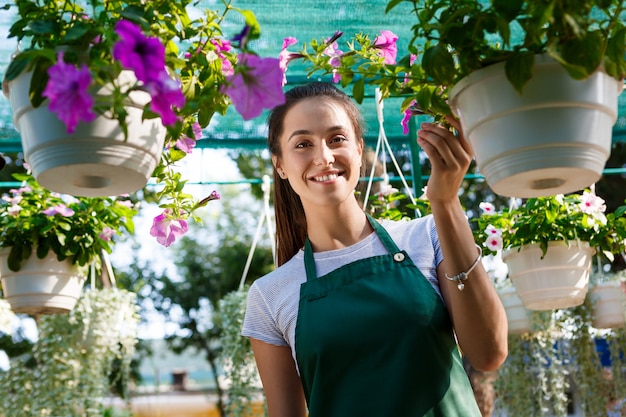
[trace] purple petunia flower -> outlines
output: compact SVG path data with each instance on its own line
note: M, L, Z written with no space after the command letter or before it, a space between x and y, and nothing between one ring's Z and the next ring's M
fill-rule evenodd
M285 100L282 85L283 76L279 60L274 58L261 58L253 54L241 53L239 57L239 66L243 69L244 73L237 73L226 79L229 83L222 91L230 97L236 110L243 116L245 121L261 115L263 108L272 108L278 105L284 104Z
M57 63L49 68L47 72L49 79L42 95L50 100L49 107L50 111L56 113L58 118L66 125L68 133L74 132L76 126L80 120L88 122L96 119L96 114L92 110L94 102L88 91L91 81L91 76L86 65L82 65L80 70L73 65L67 64L63 61L63 53L59 53Z
M379 53L384 59L385 64L396 64L397 48L397 44L398 36L392 32L388 30L382 30L380 36L377 36L374 42L374 46L379 49Z
M155 217L150 232L151 236L156 237L158 243L164 246L168 247L178 238L184 235L188 230L187 220L171 218L167 209L163 213Z
M120 20L116 25L115 30L120 38L115 44L113 48L113 57L121 62L124 68L133 70L138 80L142 81L145 83L158 80L165 67L165 49L158 38L145 36L138 25L126 20Z
M166 71L162 71L158 78L148 84L148 88L152 97L150 109L160 115L163 125L171 125L177 122L177 117L171 107L174 106L181 109L185 103L185 97L181 90L181 86L179 81L171 78Z

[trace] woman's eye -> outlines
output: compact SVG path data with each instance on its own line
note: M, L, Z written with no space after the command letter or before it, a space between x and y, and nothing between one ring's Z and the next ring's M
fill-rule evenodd
M305 148L309 146L309 143L307 142L300 142L295 145L295 148Z
M343 136L336 136L332 138L331 138L330 142L333 143L340 143L346 140L348 140Z

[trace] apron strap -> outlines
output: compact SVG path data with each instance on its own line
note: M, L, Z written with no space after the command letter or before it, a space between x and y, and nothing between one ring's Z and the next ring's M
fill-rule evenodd
M307 281L315 279L317 275L315 264L313 256L312 247L308 235L305 240L304 257L305 266Z
M389 234L381 224L370 215L366 213L366 216L370 224L381 241L390 254L395 254L401 252ZM317 274L314 259L312 248L308 235L305 240L304 253L304 258L307 282L316 278L317 278Z

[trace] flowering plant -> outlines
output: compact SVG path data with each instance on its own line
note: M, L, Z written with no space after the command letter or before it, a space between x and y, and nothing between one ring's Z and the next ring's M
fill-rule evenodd
M508 249L534 243L539 244L544 256L548 248L548 241L585 241L612 261L615 255L623 252L626 247L626 205L619 207L614 213L605 213L606 209L603 199L590 190L584 190L582 194L573 194L530 198L523 203L498 212L494 205L486 202L480 203L483 214L475 220L478 226L475 230L475 240L486 248L486 253L495 254L502 249Z
M367 210L373 217L381 219L400 220L409 220L416 217L422 217L426 215L431 214L430 203L426 196L425 189L422 196L417 199L413 199L387 182L383 182L378 192L368 198L368 203Z
M29 93L34 108L49 100L49 108L66 124L68 132L72 132L78 123L91 121L98 115L104 115L118 122L122 130L127 134L126 111L124 106L132 92L139 90L149 94L152 100L144 109L143 118L160 118L167 131L165 150L152 176L163 187L157 196L168 200L162 204L164 221L186 222L196 209L210 200L197 201L183 190L185 182L174 168L176 163L190 153L215 113L225 114L231 104L246 120L259 116L264 108L270 108L285 102L282 88L284 75L278 58L260 58L249 46L249 41L259 38L260 28L253 12L232 7L231 1L222 0L223 10L199 10L193 0L16 0L14 5L6 4L3 9L17 8L18 19L10 27L9 38L16 38L21 49L14 56L6 72L4 82L9 82L26 70L34 71ZM228 13L233 11L240 13L245 19L244 29L230 40L225 37L221 27ZM122 70L133 71L137 82L121 85L115 82ZM109 96L98 95L95 101L90 92L105 86L112 91Z
M360 103L365 83L379 86L383 98L394 96L407 97L401 105L407 119L422 112L438 117L451 112L447 101L448 93L456 83L476 70L500 62L505 62L507 78L520 93L531 77L535 54L546 53L561 64L574 79L584 79L602 65L609 75L621 81L626 74L625 44L626 30L623 19L625 4L620 0L589 0L554 2L549 1L415 0L389 0L385 12L412 13L415 19L407 50L396 59L396 38L382 35L374 42L367 35L357 34L340 47L333 43L339 36L332 37L332 42L313 40L296 53L291 54L290 58L300 58L309 64L309 75L318 72L332 74L335 82L341 81L344 87L353 82L353 95Z
M114 235L120 235L124 232L134 233L133 217L138 213L132 202L125 198L116 199L108 197L75 197L59 195L42 187L28 174L13 174L16 180L24 182L22 186L2 196L0 203L0 247L9 248L8 265L11 270L18 271L23 261L35 253L40 258L44 258L51 250L60 262L68 258L73 264L83 266L100 259L102 251L112 252Z

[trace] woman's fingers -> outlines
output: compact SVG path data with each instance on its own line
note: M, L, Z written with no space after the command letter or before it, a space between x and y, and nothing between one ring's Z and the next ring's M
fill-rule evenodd
M457 137L447 129L439 125L430 123L423 123L418 133L418 141L431 160L431 163L441 163L448 167L455 167L459 166L467 168L472 159L471 148L462 137Z

